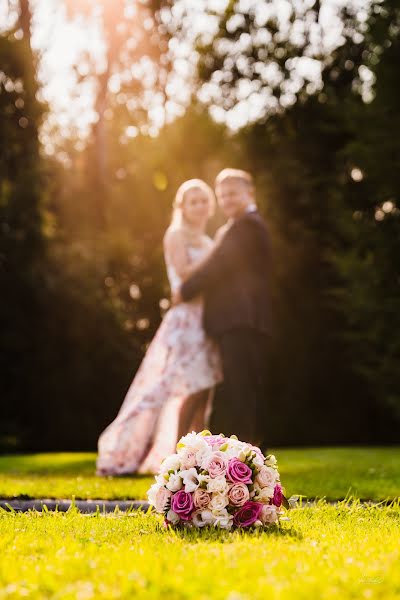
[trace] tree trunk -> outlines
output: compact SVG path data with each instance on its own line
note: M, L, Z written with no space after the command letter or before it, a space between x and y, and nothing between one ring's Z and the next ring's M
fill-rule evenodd
M107 134L106 127L105 113L108 105L108 85L112 72L113 67L118 60L119 54L125 39L118 32L118 23L123 22L124 0L118 0L118 1L104 7L103 24L103 29L105 40L107 46L106 65L106 70L98 78L98 86L95 106L98 117L98 121L94 124L92 132L94 145L95 168L94 170L97 207L99 227L104 228L107 223L107 204L110 182L110 177Z

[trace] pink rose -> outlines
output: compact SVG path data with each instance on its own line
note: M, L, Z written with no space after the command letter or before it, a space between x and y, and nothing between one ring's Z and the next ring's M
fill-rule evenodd
M233 458L229 460L226 472L226 476L229 481L233 483L239 483L252 484L252 470L243 462L236 458Z
M210 457L207 462L205 467L208 471L211 478L215 478L220 476L225 475L226 470L227 466L227 460L223 453L219 452L214 452Z
M208 436L204 436L203 438L209 446L210 445L213 449L214 447L218 448L226 442L224 441L226 441L224 437L220 435L210 435Z
M274 487L276 482L277 476L276 470L266 466L262 466L260 470L255 479L255 481L261 488L268 487Z
M234 525L237 527L248 527L257 521L260 517L263 506L261 503L254 502L252 501L248 501L238 510L234 516Z
M194 504L197 509L203 509L207 507L209 503L211 498L209 493L205 490L200 488L198 488L194 491L193 496L193 498Z
M179 490L173 495L171 505L171 509L183 520L190 520L194 507L193 499L191 494L187 493L183 490Z
M190 447L186 448L183 453L182 452L181 461L181 468L185 470L187 470L196 466L196 450Z
M167 502L172 495L172 492L163 486L159 488L155 497L155 510L160 513L164 511Z
M272 504L276 506L276 507L280 507L282 505L283 493L280 484L276 484L274 490L274 494L272 500Z
M237 506L241 506L247 502L250 497L248 487L243 483L235 483L229 488L228 495L229 500L232 505Z
M269 525L277 522L278 520L278 515L277 511L276 506L272 505L262 505L262 508L260 518L263 524L265 525Z

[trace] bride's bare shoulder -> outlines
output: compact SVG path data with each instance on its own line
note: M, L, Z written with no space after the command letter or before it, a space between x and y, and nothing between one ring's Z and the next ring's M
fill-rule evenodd
M169 247L179 245L183 243L184 239L182 230L176 227L169 227L166 231L165 233L163 242L165 247Z

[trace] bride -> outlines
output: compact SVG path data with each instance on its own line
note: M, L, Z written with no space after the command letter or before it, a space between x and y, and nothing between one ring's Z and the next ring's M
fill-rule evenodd
M110 475L157 472L163 458L175 451L176 440L182 435L192 430L199 431L205 428L211 406L213 389L222 378L219 353L213 341L206 336L202 326L202 298L197 298L189 302L173 306L167 313L149 347L116 418L99 437L98 447L97 474ZM167 271L172 293L176 291L193 270L211 251L214 242L205 234L206 224L214 209L215 200L212 189L200 179L192 179L182 184L176 194L172 221L164 237L164 252Z

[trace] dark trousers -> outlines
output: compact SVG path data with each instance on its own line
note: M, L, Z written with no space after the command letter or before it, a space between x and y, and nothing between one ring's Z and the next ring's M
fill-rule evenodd
M268 338L266 334L248 328L244 329L235 329L221 335L217 340L221 353L224 379L216 401L223 404L216 407L220 416L218 420L222 427L222 432L228 436L234 433L241 440L257 445L261 443L266 437L266 370Z

